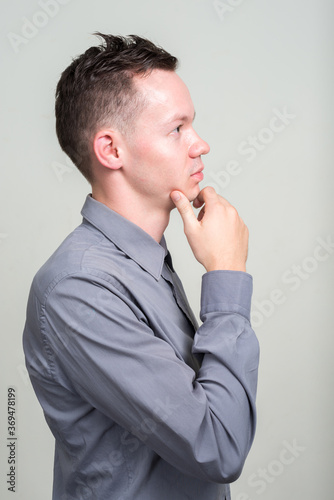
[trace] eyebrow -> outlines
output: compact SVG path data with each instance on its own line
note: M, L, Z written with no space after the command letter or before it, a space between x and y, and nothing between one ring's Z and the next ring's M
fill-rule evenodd
M185 115L175 114L166 121L166 124L172 123L176 121L189 121L189 115ZM192 123L195 119L196 115L196 111L194 111L194 115L192 121L191 119Z

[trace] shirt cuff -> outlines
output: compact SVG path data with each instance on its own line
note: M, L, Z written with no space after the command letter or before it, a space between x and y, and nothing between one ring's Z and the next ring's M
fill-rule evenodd
M237 313L242 315L250 322L250 318L251 300L253 288L253 279L251 275L245 272L239 271L218 270L208 272L202 276L201 307L200 315L202 322L204 315L214 312Z

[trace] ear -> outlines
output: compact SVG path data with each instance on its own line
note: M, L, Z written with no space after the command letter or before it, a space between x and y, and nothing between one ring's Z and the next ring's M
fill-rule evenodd
M107 129L98 132L95 136L93 145L94 153L100 164L110 169L114 170L118 169L122 167L121 148L121 142L119 134L115 131Z

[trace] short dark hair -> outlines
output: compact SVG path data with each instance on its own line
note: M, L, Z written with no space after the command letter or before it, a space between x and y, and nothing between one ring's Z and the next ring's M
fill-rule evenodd
M55 107L57 136L61 147L90 183L93 179L91 168L92 148L92 139L98 130L105 126L114 126L124 133L132 129L136 115L143 107L144 101L133 83L133 76L138 75L145 75L156 69L175 71L178 64L178 59L150 41L137 35L130 35L126 37L94 33L103 39L102 44L90 48L84 53L74 59L70 65L62 74L56 89L56 100Z

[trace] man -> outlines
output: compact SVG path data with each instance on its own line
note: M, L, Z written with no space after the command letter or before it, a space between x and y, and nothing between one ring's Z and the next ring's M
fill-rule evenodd
M53 500L91 499L102 500L213 500L230 498L228 483L239 477L254 436L258 353L258 344L249 322L252 280L246 269L248 230L234 208L211 188L199 189L199 182L203 179L201 155L209 153L209 146L193 130L194 108L187 87L176 73L177 59L139 36L121 37L101 34L103 43L75 59L62 75L56 91L56 124L59 142L91 184L93 193L87 197L82 211L83 222L63 243L36 275L30 293L24 337L26 360L32 383L56 442ZM175 205L183 218L185 232L196 259L204 265L201 301L202 325L198 328L171 260L163 235ZM197 220L192 210L191 201L196 208L203 207Z

